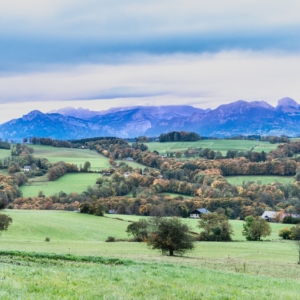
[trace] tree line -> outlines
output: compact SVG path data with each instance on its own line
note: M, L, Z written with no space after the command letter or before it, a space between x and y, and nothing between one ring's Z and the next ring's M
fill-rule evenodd
M197 141L201 139L201 138L198 133L193 132L177 131L174 131L163 134L160 134L159 138L159 142L169 142L186 141Z

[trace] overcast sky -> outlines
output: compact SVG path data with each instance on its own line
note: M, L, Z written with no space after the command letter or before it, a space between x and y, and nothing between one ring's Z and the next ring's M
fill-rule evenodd
M214 108L222 104L242 99L247 101L264 100L275 106L280 98L288 96L300 103L300 1L294 0L231 0L171 0L132 1L122 0L0 0L0 123L19 117L36 108L44 112L68 106L101 110L118 106L188 104L203 108Z

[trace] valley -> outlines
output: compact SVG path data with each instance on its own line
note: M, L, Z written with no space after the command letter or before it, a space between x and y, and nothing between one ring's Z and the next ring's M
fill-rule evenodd
M1 213L10 216L14 223L0 235L2 274L2 286L0 294L3 299L19 296L24 298L39 299L47 296L51 288L53 295L67 299L78 297L107 297L108 292L115 298L122 294L122 299L155 297L159 299L169 298L171 287L173 297L183 299L199 298L207 299L240 298L247 299L271 297L281 294L287 299L296 298L299 273L297 262L298 254L293 240L285 240L278 236L283 229L293 228L294 224L270 223L271 233L260 241L246 241L243 231L246 217L250 215L260 216L264 210L297 210L300 206L295 198L297 194L298 140L280 145L262 141L240 140L202 140L193 142L137 143L105 138L100 140L66 143L69 148L49 146L38 144L11 144L12 151L0 149L1 172L5 177L0 178L4 186L3 193L10 189L8 177L26 181L17 188L14 184L15 194ZM147 221L157 216L170 216L179 216L188 227L194 239L195 250L172 257L153 250L142 242L134 242L126 231L129 225L142 219ZM213 212L226 215L233 231L232 241L224 242L199 240L201 230L197 219L189 218L189 212L198 207L205 207ZM225 172L257 172L256 168L263 172L262 166L270 168L268 172L295 172L293 175L221 175ZM31 160L31 170L26 174L23 170L11 172L10 166L17 167ZM61 167L66 169L54 181L49 178L50 172L61 172ZM292 156L283 158L285 151L294 151ZM265 288L272 284L277 284L273 291ZM269 167L276 165L274 171ZM221 156L214 156L220 152Z

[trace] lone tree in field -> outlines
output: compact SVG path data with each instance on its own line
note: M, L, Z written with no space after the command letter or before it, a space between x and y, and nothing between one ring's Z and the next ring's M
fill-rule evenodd
M88 172L89 171L91 167L91 163L88 161L87 160L84 164L83 170L86 172Z
M254 218L253 216L249 216L245 218L245 222L243 225L243 229L242 233L246 238L247 240L252 241L260 241L261 237L265 237L270 235L271 233L271 228L268 222L262 218L258 217Z
M9 228L8 227L12 222L12 218L11 218L8 216L4 214L0 214L0 233L1 231L5 231Z
M170 257L176 254L182 254L188 250L192 250L194 248L193 239L189 232L189 228L186 224L182 223L180 219L176 217L167 218L165 217L157 217L152 219L149 223L149 232L147 242L148 245L152 247L152 249L160 249L164 253L169 253Z

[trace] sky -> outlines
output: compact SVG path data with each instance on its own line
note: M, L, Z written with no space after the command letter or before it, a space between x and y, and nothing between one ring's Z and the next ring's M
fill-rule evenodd
M0 0L0 124L36 109L46 112L65 107L81 107L93 110L104 110L109 108L139 105L191 105L202 108L215 108L219 105L239 100L253 101L263 100L274 106L282 97L290 97L300 103L300 0L242 0L171 0L25 0Z

